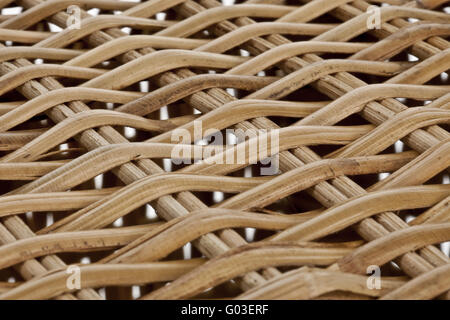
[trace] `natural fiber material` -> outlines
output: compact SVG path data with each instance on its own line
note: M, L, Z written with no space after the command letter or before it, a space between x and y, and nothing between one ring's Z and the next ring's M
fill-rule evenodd
M196 0L155 0L136 2L105 0L3 0L0 27L0 299L179 299L194 298L221 299L450 299L450 177L450 85L447 72L450 68L450 23L449 0L260 0L238 1ZM237 132L254 133L241 142Z

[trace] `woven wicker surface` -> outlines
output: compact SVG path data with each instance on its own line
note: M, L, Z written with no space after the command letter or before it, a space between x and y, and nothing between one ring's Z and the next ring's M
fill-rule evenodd
M450 21L446 0L297 0L218 1L214 0L155 0L139 2L104 0L2 0L0 22L0 299L183 299L187 298L294 299L450 299L450 285L450 191L448 170L450 162L450 85L447 72L450 67ZM222 150L206 143L233 136L226 129L254 132L267 139L266 145L256 136ZM181 165L174 155L180 132L188 135ZM242 151L244 162L213 162L225 155L236 156ZM275 172L263 174L269 156ZM202 133L195 132L196 124L202 124Z

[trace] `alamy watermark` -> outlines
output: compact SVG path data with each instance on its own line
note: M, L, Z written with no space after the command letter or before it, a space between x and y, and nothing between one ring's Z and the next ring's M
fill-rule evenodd
M381 29L381 7L374 5L372 5L367 8L366 13L369 15L366 22L367 29L371 30L376 29ZM81 29L81 8L76 5L70 5L66 11L68 15L66 22L66 27L69 29Z
M69 15L66 21L66 27L69 29L81 29L81 8L76 5L72 5L67 8L67 14Z
M66 280L66 285L67 289L72 290L81 290L81 268L76 265L71 265L67 267L66 272L68 276ZM366 273L369 275L366 282L367 288L371 290L381 290L381 270L379 266L375 265L371 265L367 267Z
M381 8L377 6L373 5L369 6L366 12L369 16L366 21L367 29L371 30L376 29L381 29Z
M66 281L66 287L70 290L77 290L81 289L81 270L79 266L75 265L71 265L67 267L66 272L69 275Z
M379 266L375 265L371 265L367 267L366 273L370 275L367 280L366 285L367 283L367 288L371 290L380 290L381 288L381 270Z
M226 129L224 134L218 129L210 128L203 132L203 128L202 121L194 121L194 128L193 137L189 130L181 128L173 130L171 137L171 142L177 144L172 151L172 163L177 165L182 164L191 164L195 162L202 161L207 164L250 165L259 163L268 167L261 167L261 175L274 175L278 173L279 169L279 130L251 129L246 130L238 129ZM191 143L201 141L210 146L215 146L216 148L195 149L193 158L191 152Z

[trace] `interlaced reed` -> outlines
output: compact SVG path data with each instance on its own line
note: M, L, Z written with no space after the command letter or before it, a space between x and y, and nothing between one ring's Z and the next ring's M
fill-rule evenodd
M0 299L383 299L450 299L450 195L449 176L450 154L450 85L447 72L450 67L450 18L447 0L254 0L223 3L215 0L155 0L136 2L109 0L1 0L0 33ZM181 164L173 162L174 134L180 127L194 134L194 121L202 121L203 139L213 132L226 134L226 129L279 130L279 150L267 150L279 164L278 174L261 175L263 155L253 149L259 141L251 138L239 145L247 147L246 164L220 164L203 161ZM205 147L191 136L189 154L208 150L220 157L222 151ZM374 17L373 4L379 6L380 28L369 28L368 21ZM80 290L69 281L79 273ZM79 12L80 29L73 25Z

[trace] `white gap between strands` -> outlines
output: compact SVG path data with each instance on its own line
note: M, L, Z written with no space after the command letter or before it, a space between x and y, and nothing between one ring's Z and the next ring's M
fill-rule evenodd
M47 213L46 216L46 227L47 227L51 226L54 222L53 215L52 213Z
M1 15L17 15L21 13L22 11L22 7L12 7L8 8L5 8L1 9Z
M214 191L213 194L213 200L215 203L219 203L223 201L224 199L224 194L225 193L221 192Z
M116 227L122 227L124 222L123 223L123 218L121 218L123 217L119 218L115 221L113 222L113 226Z
M86 264L86 265L91 263L91 259L88 257L84 257L80 260L81 264Z
M235 0L222 0L222 4L226 6L234 5L235 4Z
M158 217L155 210L151 205L147 204L146 205L146 218L150 220L154 220L158 219Z
M185 260L188 260L192 258L192 247L191 243L187 243L187 244L183 246L183 256Z
M139 286L132 286L132 295L133 299L137 299L141 297L141 291Z
M97 176L94 179L94 184L96 189L102 189L103 185L103 174L101 174Z

